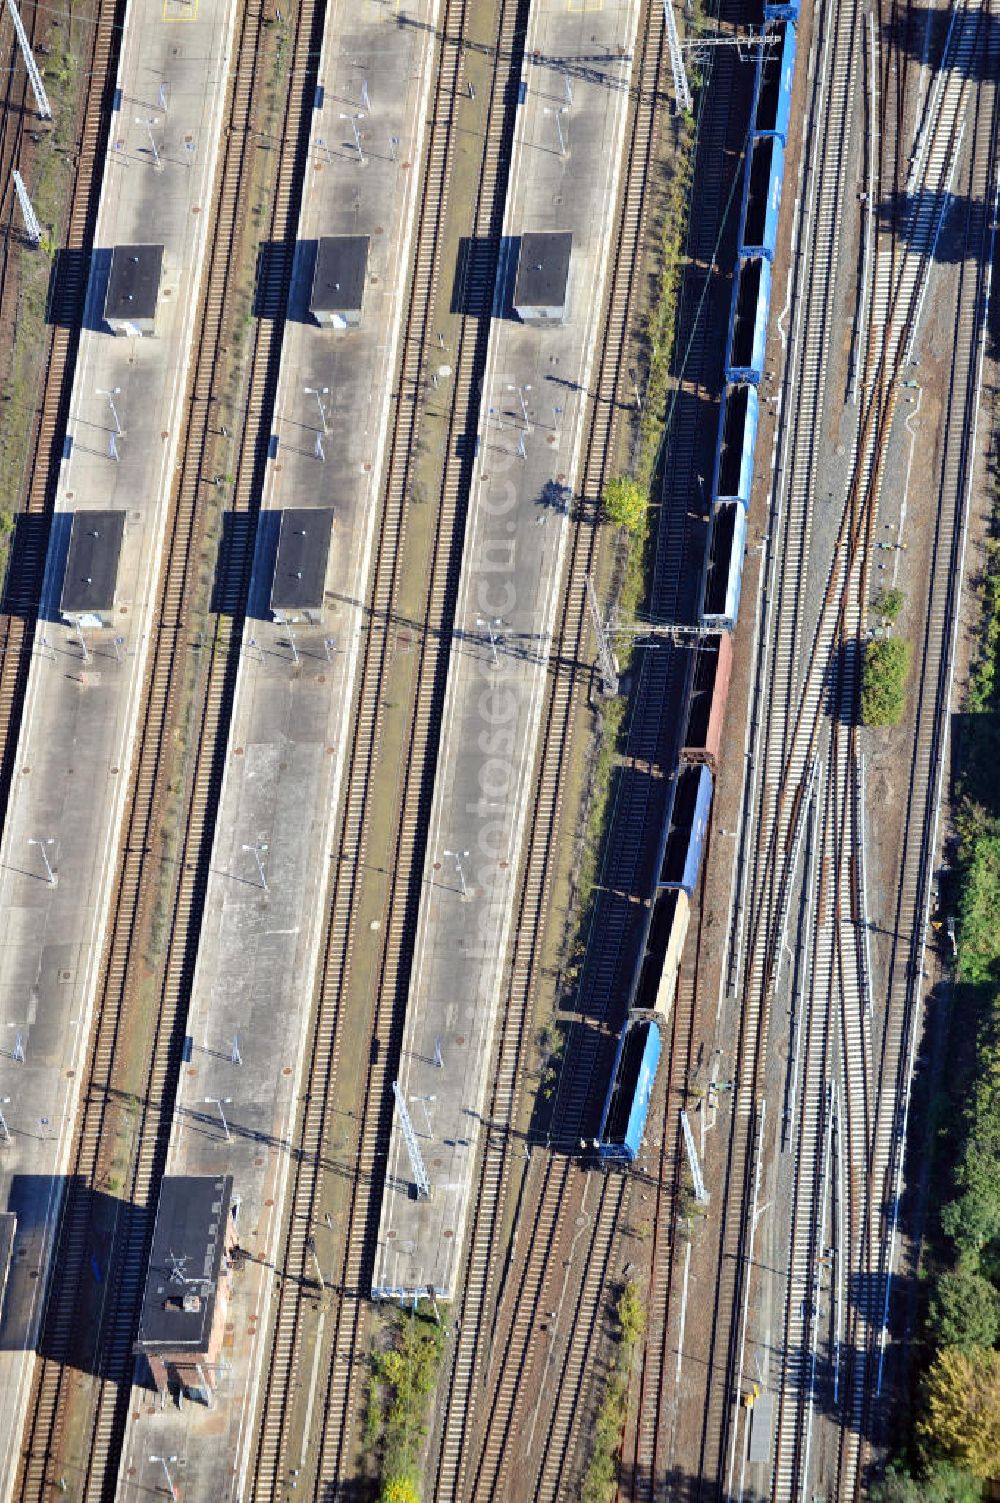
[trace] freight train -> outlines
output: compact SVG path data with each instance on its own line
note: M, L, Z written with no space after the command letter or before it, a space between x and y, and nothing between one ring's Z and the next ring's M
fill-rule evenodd
M732 662L732 636L738 619L759 410L758 386L762 379L792 96L800 0L777 3L765 0L762 17L765 33L756 68L753 124L745 161L739 237L724 367L724 376L698 621L710 634L689 653L684 698L684 727L658 854L656 885L647 911L638 960L630 988L627 1019L618 1043L596 1144L599 1157L607 1163L632 1163L640 1151L662 1046L660 1028L671 1014L690 912L705 849Z

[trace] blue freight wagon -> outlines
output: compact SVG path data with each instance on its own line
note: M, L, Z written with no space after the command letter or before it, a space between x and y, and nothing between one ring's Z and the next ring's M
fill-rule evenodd
M750 28L761 28L768 22L787 20L798 22L802 0L749 0L744 20Z
M712 773L705 763L680 766L675 776L673 792L661 840L658 861L658 885L663 886L677 886L692 898L697 884L710 816L713 788Z
M746 511L739 502L726 502L713 510L703 585L700 618L702 624L711 629L734 631L738 616L746 541Z
M737 500L745 507L749 505L753 476L754 453L758 422L759 402L756 388L749 384L737 384L726 387L720 409L719 432L712 496L714 503Z
M757 385L763 377L772 280L770 262L760 257L738 260L734 281L728 349L725 371L726 380L734 383L747 382Z
M610 1084L604 1106L598 1140L598 1153L606 1161L632 1163L640 1151L661 1050L661 1040L657 1025L652 1020L628 1020L620 1037Z
M773 135L786 145L791 112L796 44L795 26L789 22L779 22L767 29L757 68L753 135Z
M762 256L769 260L775 255L785 165L783 145L776 135L754 137L748 161L744 189L739 250L741 256Z

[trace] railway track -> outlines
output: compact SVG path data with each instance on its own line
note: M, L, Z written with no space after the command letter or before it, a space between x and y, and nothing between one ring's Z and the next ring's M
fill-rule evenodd
M491 1419L473 1471L468 1416L477 1399L471 1383L475 1352L483 1344L486 1314L493 1300L487 1277L498 1214L499 1188L513 1150L501 1129L487 1146L471 1241L470 1276L464 1288L459 1341L442 1438L437 1483L438 1497L495 1495L510 1485L511 1437L539 1429L538 1408L528 1414L525 1377L535 1365L543 1366L545 1387L554 1379L540 1430L550 1438L540 1462L532 1464L535 1494L546 1498L563 1494L569 1470L579 1462L580 1433L586 1421L585 1366L598 1311L607 1303L607 1241L625 1200L602 1198L591 1229L589 1255L573 1257L588 1271L562 1356L557 1361L533 1328L541 1289L551 1279L569 1240L562 1230L567 1196L575 1205L586 1192L586 1174L547 1163L537 1218L515 1291L504 1300L512 1306L497 1372L484 1402ZM515 929L519 936L502 1035L500 1069L489 1117L496 1124L511 1123L524 1016L529 1012L542 895L555 841L559 774L572 722L569 713L575 693L582 697L588 676L566 666L581 663L587 626L583 582L593 567L594 534L577 525L557 661L561 664L549 705L526 879L526 898ZM612 440L605 428L625 386L621 336L628 320L621 288L633 295L632 280L614 279L610 332L602 342L605 353L593 417L602 424L588 442L587 470L582 490L585 518L599 501ZM654 13L641 22L644 47L638 65L639 105L633 128L644 150L632 149L626 200L641 200L653 142L645 116L657 97L665 59L661 20ZM572 1053L572 1069L564 1068L555 1116L561 1142L575 1142L585 1125L600 1048L597 1037L587 1037ZM605 985L591 978L588 1013L599 995L606 1010L625 939L622 916L601 926L600 968ZM628 233L616 257L619 267L638 263L642 222L626 208L623 227ZM638 863L640 839L628 839L628 855ZM632 223L636 225L635 249L631 249ZM592 1278L595 1261L603 1276ZM498 1332L495 1316L491 1349Z
M44 1319L43 1358L37 1365L16 1497L46 1499L55 1485L77 1364L97 1377L88 1395L89 1435L80 1497L96 1501L114 1495L130 1390L131 1353L159 1183L168 1143L207 869L239 636L239 619L220 618L215 633L195 632L200 563L212 545L207 486L219 448L216 384L228 349L239 345L240 311L236 308L237 265L260 227L251 224L247 192L255 148L254 130L272 45L261 5L251 3L242 10L203 302L202 337L187 396L185 441L172 506L133 781L79 1120ZM294 39L288 105L283 121L269 236L283 248L282 295L287 296L301 179L301 146L315 79L315 28L323 7L303 4L287 18ZM235 413L236 507L249 510L266 456L282 321L257 323ZM104 1281L105 1292L92 1344L81 1334L80 1309L88 1304L94 1199L111 1184L109 1158L121 1129L133 1139ZM181 790L177 824L185 833L175 854L164 838L163 821L174 770L170 750L188 731L181 702L185 684L191 692L190 717L196 749ZM168 936L162 970L153 974L154 1005L150 1008L141 955L157 901L164 904ZM142 1093L134 1096L127 1035L138 1026L150 1029ZM227 560L245 595L251 556L246 532L243 560ZM165 865L170 873L167 896L159 895Z
M814 13L814 35L810 69L809 131L802 146L798 230L812 236L813 253L796 265L790 296L796 298L787 379L799 398L785 428L785 440L796 459L782 502L787 538L793 539L766 599L767 622L760 637L768 656L759 660L755 702L764 706L757 730L759 742L749 761L745 798L752 802L761 829L771 830L784 795L783 772L790 750L790 725L798 695L798 658L805 611L804 588L827 369L822 339L805 339L805 328L829 328L836 291L835 275L841 227L838 190L850 146L849 119L858 39L859 7L847 0L832 10ZM739 1357L737 1326L741 1302L741 1258L745 1235L742 1218L732 1225L725 1214L723 1256L715 1319L720 1337L728 1340L727 1371L731 1376ZM727 1177L727 1198L734 1188L740 1203L748 1190L755 1122L753 1072L740 1067ZM745 892L755 918L749 932L771 934L785 896L779 868L769 860L771 846L762 838L750 863ZM732 1391L718 1383L708 1395L701 1462L709 1478L732 1476ZM746 1002L741 1012L744 1039L766 1034L774 960L774 940L752 944L746 960ZM798 1114L807 1113L804 1166L814 1149L818 1115L806 1089L801 1090ZM788 1465L788 1441L783 1439L779 1410L778 1477ZM729 940L739 958L742 935L733 933Z
M619 1493L622 1503L652 1503L661 1496L663 1479L669 1474L675 1436L676 1407L670 1392L670 1363L676 1335L670 1320L676 1248L690 1236L691 1228L684 1226L680 1191L683 1183L685 1152L681 1136L671 1130L671 1123L688 1105L697 1000L703 980L701 968L702 928L696 919L694 926L695 952L691 963L680 966L669 1033L666 1081L666 1118L657 1158L648 1285L645 1296L645 1338L638 1377L638 1404L634 1427L627 1426ZM704 900L707 859L702 865L702 908Z
M784 1349L773 1498L794 1497L807 1483L816 1364L820 1258L826 1226L832 1133L832 1076L839 1075L836 1153L846 1160L847 1231L836 1278L864 1277L869 1261L875 1204L869 1164L875 1087L868 1013L862 1001L864 957L857 898L857 773L855 732L838 730L835 719L855 717L872 538L901 369L912 347L960 134L960 118L979 24L963 6L956 14L939 77L927 96L923 127L907 184L916 204L902 232L876 255L865 379L847 496L828 581L808 652L797 662L804 620L799 603L815 484L809 465L798 468L801 448L795 445L788 532L793 548L791 571L786 553L781 582L792 598L773 662L787 693L766 696L769 709L763 740L766 772L757 804L757 863L750 890L765 893L750 921L740 1097L730 1147L727 1205L740 1208L727 1236L734 1271L744 1257L751 1121L769 1033L770 1007L783 947L784 891L790 878L789 833L809 762L819 753L827 766L827 791L819 838L821 880L812 895L818 914L803 1058L796 1063L803 1079L795 1110L793 1163L794 1207L784 1308ZM866 1387L866 1361L847 1361L837 1496L852 1496L857 1483L858 1402ZM730 1428L744 1347L732 1313L738 1308L737 1281L723 1304L721 1328L729 1333L728 1379L722 1403ZM823 231L840 168L817 200L816 231L828 265L835 234ZM868 1312L856 1301L851 1308L847 1355L858 1346ZM821 410L820 391L808 381L806 419ZM825 359L829 315L819 321L818 353ZM844 83L836 51L832 60L833 91ZM848 11L849 57L859 18ZM736 1454L734 1428L728 1470L731 1485ZM799 403L792 422L801 421L803 382L798 382ZM814 92L827 67L826 60L813 75Z
M363 649L356 718L348 757L345 800L310 1057L310 1079L301 1123L288 1234L281 1260L285 1275L277 1306L252 1496L270 1499L290 1445L289 1414L306 1331L311 1323L311 1239L319 1218L330 1163L321 1150L337 1087L348 1019L343 1001L350 985L373 811L372 780L384 751L386 680L401 631L396 605L406 554L409 486L421 444L423 367L440 313L443 242L458 140L456 117L464 87L468 3L456 0L446 5L417 224L415 263L401 352L400 391L389 448L386 490L369 601L372 630ZM394 839L370 1012L363 1022L353 1011L348 1024L376 1040L377 1060L365 1076L363 1098L347 1152L353 1165L346 1230L332 1282L338 1292L319 1378L323 1414L339 1418L323 1427L309 1483L318 1496L345 1484L354 1461L354 1430L367 1372L364 1356L368 1327L363 1300L370 1282L392 1108L389 1086L400 1045L429 812L429 786L437 748L471 473L471 448L458 440L476 428L478 386L485 364L490 320L479 314L463 319L456 348L431 566L419 624L408 726L393 815ZM475 263L476 286L466 293L488 311L499 252L509 155L523 48L525 0L513 0L497 9L484 139L470 232L489 254Z
M479 1494L467 1492L474 1485L460 1465L468 1450L466 1413L461 1407L461 1385L471 1386L472 1356L482 1339L490 1240L496 1211L488 1196L480 1196L480 1213L472 1237L472 1273L462 1307L461 1330L438 1477L439 1496L489 1495L491 1487L503 1486L507 1474L503 1468L507 1433L522 1435L537 1421L522 1410L519 1422L511 1418L517 1399L507 1401L502 1394L520 1393L527 1386L520 1381L534 1361L543 1361L546 1385L553 1370L562 1377L553 1395L548 1432L557 1436L557 1444L548 1447L534 1482L544 1496L562 1495L569 1484L567 1470L577 1459L579 1435L590 1411L581 1398L585 1390L576 1380L587 1335L592 1328L592 1302L586 1297L574 1313L574 1330L585 1334L568 1344L560 1363L537 1357L538 1332L533 1346L524 1335L512 1340L484 1402L492 1416L476 1478ZM564 1068L555 1116L561 1140L574 1141L586 1119L599 1042L591 1029L578 1050L570 1043L570 1065ZM612 919L601 913L594 919L601 936L600 952L591 954L585 974L588 1014L607 1010L627 940L625 923L620 912ZM545 1269L558 1267L559 1249L566 1244L550 1235L554 1208L568 1192L569 1174L554 1180L548 1165L540 1212L522 1272L522 1280L529 1279L529 1267L537 1271L525 1287L537 1287ZM656 706L647 719L637 715L638 734L649 761L665 763L673 750L665 744L662 727L670 697L665 693L666 653L657 654L657 672L642 668L641 702ZM631 800L613 816L624 838L615 847L614 869L602 874L602 885L634 890L642 845L643 818ZM687 465L667 465L676 494L684 493L680 536L686 533L688 496L695 488L695 447L689 424L678 422L673 439ZM658 569L660 611L677 610L676 597L666 602L667 593L676 594L679 572L677 534L673 532L661 554ZM700 349L707 344L701 296L694 290L690 295L691 331L680 347L687 353L688 369L697 372ZM721 154L729 117L724 111L702 138L707 155ZM674 1044L680 1079L686 1074L690 1036L690 1016L675 1023L683 1041ZM489 1146L484 1171L484 1189L491 1151L494 1158L493 1183L498 1184L506 1147L498 1141ZM718 220L705 209L698 217L699 232L714 239ZM523 1324L524 1297L513 1291L505 1300L515 1311L509 1320ZM721 209L723 175L716 170L710 175L711 193ZM647 1407L644 1412L645 1435L638 1445L647 1446L657 1430ZM655 1394L662 1377L662 1355L655 1380L649 1371L645 1392ZM593 1233L599 1259L602 1255L603 1235L599 1217ZM516 1048L517 1028L504 1034L504 1047ZM672 1203L677 1184L673 1177L663 1199ZM546 750L541 762L545 768L559 764ZM519 922L518 932L534 935L533 926ZM574 1194L578 1201L584 1177L578 1174ZM606 1303L605 1284L594 1291ZM564 649L558 656L564 664L572 658ZM676 1139L669 1133L671 1152L676 1153ZM642 1477L643 1467L635 1467L634 1478ZM495 1103L490 1120L499 1120ZM636 1495L644 1495L648 1481ZM703 259L711 266L712 254Z
M530 1257L520 1276L537 1290L532 1302L519 1295L507 1337L508 1359L502 1363L490 1407L492 1420L482 1453L474 1463L470 1445L470 1419L479 1398L472 1382L496 1285L495 1243L515 1145L506 1128L513 1126L517 1088L522 1076L539 964L539 944L561 810L562 774L591 680L585 581L594 568L598 539L593 526L614 444L614 424L625 382L625 341L635 289L632 275L613 275L579 498L573 526L568 581L552 659L557 665L545 711L539 776L531 803L532 813L509 984L504 993L497 1072L492 1085L488 1116L494 1127L485 1145L469 1243L469 1266L463 1285L460 1326L437 1459L436 1496L462 1497L471 1485L479 1496L504 1483L509 1460L508 1439L516 1428L514 1412L533 1335L526 1310L536 1311L548 1258L558 1242L571 1185L573 1198L580 1194L580 1176L565 1162L547 1163ZM656 150L656 117L663 63L662 23L653 16L640 23L644 44L636 66L637 97L631 120L630 161L614 263L620 270L639 264L646 221L645 177ZM578 1396L583 1379L583 1352L603 1295L603 1280L588 1294L586 1318L576 1321L560 1375L559 1391ZM581 1413L571 1400L556 1410L557 1442L549 1447L537 1483L540 1496L552 1496ZM620 1196L602 1198L593 1226L594 1241L602 1247L605 1268L611 1228L622 1206ZM565 1098L559 1114L563 1139L578 1137L589 1092L584 1086L567 1112Z
M85 295L88 263L101 186L99 164L103 162L108 125L108 107L116 73L125 0L100 0L92 21L82 113L75 145L76 165L65 230L65 240L56 261L58 316L47 326L40 400L33 419L22 513L31 530L24 528L7 570L0 620L0 821L5 814L34 637L34 628L44 568L49 519L62 453L62 435L68 410ZM20 156L25 130L29 128L33 99L17 65L19 50L12 31L1 57L9 58L7 106L0 114L0 181L7 185ZM13 189L0 254L0 327L12 314L10 305L17 293L17 278L11 267L12 243L15 237ZM27 22L32 43L40 41L43 9L34 7Z
M897 1222L910 1085L922 991L924 939L927 931L948 735L952 675L963 578L970 487L976 460L977 419L996 222L997 161L1000 150L1000 113L995 82L998 59L995 39L988 29L982 76L986 81L978 92L969 140L975 143L965 182L962 241L966 254L961 270L938 491L929 593L930 608L921 640L915 710L916 731L910 767L904 850L913 854L902 867L896 895L893 930L895 937L886 990L886 1025L878 1065L879 1086L870 1161L877 1234L872 1236L868 1267L873 1292L867 1314L864 1384L854 1403L861 1435L877 1436L892 1272L898 1234Z
M850 542L835 563L802 694L813 718L810 746L820 734L821 662L837 664L830 753L835 799L825 847L839 894L848 891L858 842L851 818L857 774L856 724L860 699L856 668L861 659L874 527L902 365L908 360L926 291L929 269L961 136L968 73L979 27L974 7L955 11L938 76L931 88L908 186L917 203L903 227L900 246L892 238L888 254L877 252L870 326L880 354L869 410L859 426L854 475L844 519ZM871 1170L874 1069L869 1018L861 1003L859 932L855 907L841 898L832 920L836 928L844 1114L842 1144L847 1164L847 1228L842 1275L864 1287L875 1245L874 1210L877 1192ZM871 1312L869 1296L852 1302L844 1359L848 1368L847 1394L840 1436L838 1487L844 1497L854 1495L868 1363L857 1349L867 1347ZM808 1241L814 1285L818 1291L819 1208L821 1193L817 1185ZM810 1426L813 1388L811 1383L792 1406L796 1435ZM796 1296L790 1281L785 1326L791 1325ZM837 717L851 722L849 735L837 734ZM789 1331L785 1352L797 1350L794 1332ZM792 1260L803 1242L792 1235ZM813 1084L817 1093L829 1085L822 1077ZM788 1392L782 1387L782 1414Z

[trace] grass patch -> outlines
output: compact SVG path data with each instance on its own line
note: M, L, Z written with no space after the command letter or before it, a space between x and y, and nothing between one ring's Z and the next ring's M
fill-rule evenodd
M695 141L694 122L686 117L680 124L670 176L654 217L658 270L656 292L642 335L645 352L646 391L640 418L634 473L627 473L610 482L604 504L610 522L616 520L608 506L607 495L621 497L627 516L618 516L619 535L612 593L623 620L634 621L647 594L652 537L648 499L658 470L670 382L670 368L675 344L677 305L687 227ZM587 799L587 818L575 883L578 900L583 895L573 952L564 971L568 980L574 981L583 952L580 936L585 929L597 877L600 855L608 833L609 799L628 703L620 698L606 702L601 711L594 767ZM631 638L626 638L618 647L621 669L627 669L631 656ZM637 496L644 499L645 505L635 505Z
M615 1351L604 1397L599 1408L593 1434L593 1448L583 1481L581 1495L582 1503L613 1503L618 1487L623 1432L627 1415L629 1379L645 1329L645 1311L636 1285L630 1281L625 1286L616 1306L617 1325Z
M659 277L657 295L649 316L645 333L647 343L646 358L648 373L645 398L640 423L640 443L636 480L651 491L660 466L665 436L664 420L672 382L671 369L675 343L678 300L684 258L694 163L696 132L693 117L686 115L680 119L673 169L668 182L659 225Z
M577 871L577 890L589 899L596 884L599 861L604 842L606 818L613 774L618 759L621 737L627 706L627 700L620 698L605 702L602 708L589 798L590 813L584 835L583 846Z
M429 1425L430 1402L437 1379L443 1350L444 1332L428 1306L423 1301L414 1314L400 1313L385 1334L386 1345L374 1357L365 1422L365 1443L380 1452L380 1503L419 1503L421 1454Z

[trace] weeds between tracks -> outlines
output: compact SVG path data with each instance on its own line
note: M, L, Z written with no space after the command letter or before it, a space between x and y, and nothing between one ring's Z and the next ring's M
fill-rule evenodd
M618 1486L618 1462L621 1446L621 1435L626 1419L629 1387L639 1346L645 1330L645 1314L637 1286L631 1280L625 1286L617 1303L616 1312L619 1324L616 1349L605 1396L599 1409L594 1429L594 1448L582 1485L582 1503L612 1503Z

